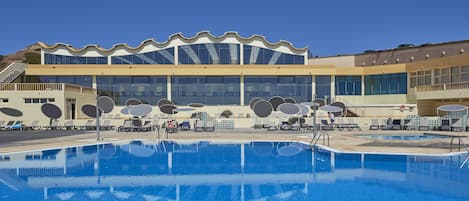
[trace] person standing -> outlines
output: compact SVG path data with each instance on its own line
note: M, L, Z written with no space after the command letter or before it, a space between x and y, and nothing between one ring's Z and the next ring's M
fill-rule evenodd
M333 113L329 112L328 113L330 121L330 124L333 124L335 120L335 117Z

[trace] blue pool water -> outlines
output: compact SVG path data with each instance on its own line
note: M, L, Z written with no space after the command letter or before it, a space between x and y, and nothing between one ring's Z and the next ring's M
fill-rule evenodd
M408 141L421 140L425 140L442 139L449 138L449 136L440 135L434 134L390 134L387 135L385 134L377 134L371 135L368 134L364 135L359 135L360 137L371 138L369 139L388 140L401 140Z
M130 200L135 201L180 200L235 201L242 200L258 201L302 200L315 201L389 201L469 201L469 171L467 167L460 169L459 165L464 159L466 155L448 156L416 156L349 153L336 153L318 148L312 150L304 144L285 142L253 142L244 144L208 142L179 142L145 143L137 141L128 144L107 144L14 154L0 155L0 200L26 201L37 200L55 200L59 201L72 200Z

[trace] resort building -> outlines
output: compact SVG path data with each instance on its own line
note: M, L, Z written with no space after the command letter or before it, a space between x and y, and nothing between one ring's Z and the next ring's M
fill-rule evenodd
M263 36L255 35L245 38L234 32L228 32L220 36L214 36L208 32L200 32L192 37L186 37L179 33L171 36L167 41L159 42L152 39L144 41L134 48L126 44L117 44L107 50L97 45L90 45L80 48L60 43L52 45L41 43L41 64L28 64L20 70L14 71L19 64L13 64L3 71L11 72L5 76L14 84L4 84L0 96L3 105L13 104L20 109L34 101L51 100L51 93L54 89L45 85L59 83L65 94L55 99L63 110L65 119L86 118L79 110L83 104L94 104L95 99L67 96L67 86L74 87L81 93L96 90L98 94L111 97L117 105L112 114L118 114L129 98L138 99L147 104L154 105L161 99L168 99L180 106L185 106L191 103L200 103L206 105L201 110L215 116L228 108L234 113L233 117L246 119L253 116L249 106L249 101L256 97L267 99L274 96L290 97L298 102L309 102L320 99L327 103L342 102L348 107L348 116L365 117L382 117L416 115L435 115L438 106L450 103L469 104L469 53L469 41L460 41L436 44L426 44L418 46L404 46L394 49L364 52L359 54L324 57L310 57L307 47L299 48L286 41L270 42ZM17 93L20 87L28 86L29 93ZM182 112L178 115L190 115Z

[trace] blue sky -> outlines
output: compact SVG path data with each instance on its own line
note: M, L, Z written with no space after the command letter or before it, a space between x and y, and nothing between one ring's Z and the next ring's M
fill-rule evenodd
M176 0L172 1L142 0L115 0L111 1L93 0L70 1L62 0L6 0L1 2L0 18L2 22L0 42L0 54L10 54L35 42L40 41L52 44L58 42L69 43L76 47L81 47L87 44L98 44L107 49L117 43L126 43L135 46L145 39L154 38L158 41L165 41L173 33L181 32L186 36L192 36L199 31L208 30L215 35L220 35L227 31L236 31L245 37L255 34L264 35L269 41L288 40L298 47L308 46L312 54L321 56L356 53L371 49L382 49L393 48L400 44L409 43L417 44L442 42L469 39L469 1L465 0L389 0L385 1L375 0L324 0L320 1L310 0L293 0L289 1L273 0L241 0L233 1L211 0Z

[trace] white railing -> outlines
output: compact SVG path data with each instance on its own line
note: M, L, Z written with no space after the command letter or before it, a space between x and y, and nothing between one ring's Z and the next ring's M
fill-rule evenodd
M435 91L441 91L459 89L469 89L469 82L462 82L460 83L455 83L437 84L433 85L417 86L416 88L416 92L420 92Z
M84 94L96 94L96 89L94 89L77 85L61 83L0 83L0 91L46 91L57 90L61 91L74 92Z

